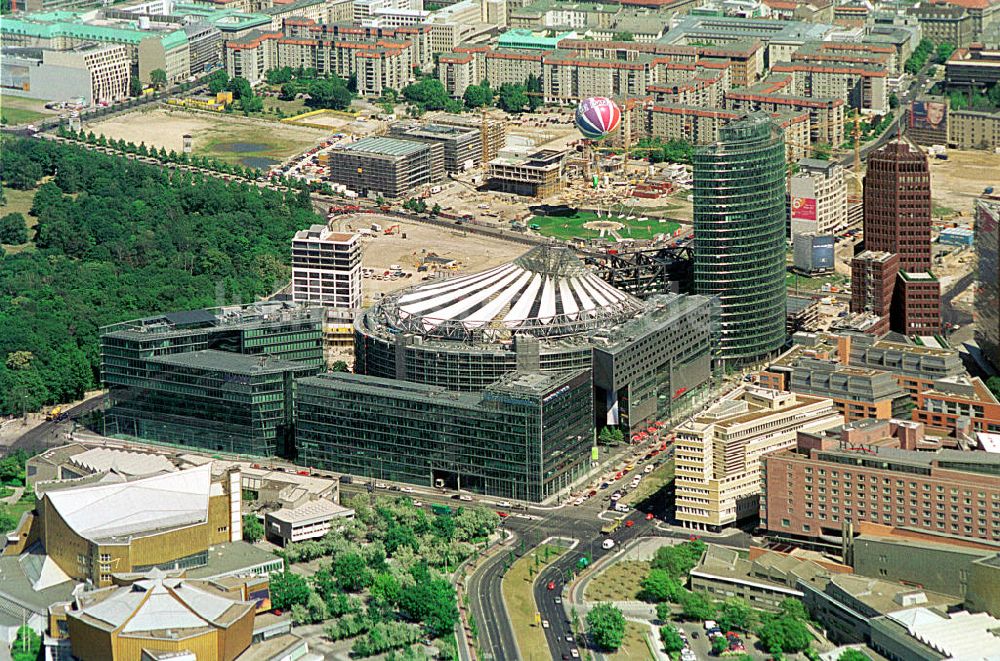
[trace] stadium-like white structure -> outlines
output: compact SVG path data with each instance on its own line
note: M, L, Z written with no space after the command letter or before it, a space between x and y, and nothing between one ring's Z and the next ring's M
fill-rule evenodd
M707 382L710 371L710 304L703 297L668 295L642 301L607 284L566 246L539 246L507 264L478 273L427 283L384 297L355 321L355 373L441 386L457 391L482 391L511 371L588 369L592 370L597 424L620 424L631 429L654 417L667 415L678 396Z

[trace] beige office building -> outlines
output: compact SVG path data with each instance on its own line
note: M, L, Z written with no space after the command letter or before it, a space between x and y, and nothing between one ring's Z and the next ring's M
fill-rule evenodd
M795 447L798 431L822 431L843 424L843 416L836 411L832 400L767 389L749 388L719 402L678 427L675 445L676 518L686 527L701 530L717 530L758 514L762 481L762 456L770 452Z

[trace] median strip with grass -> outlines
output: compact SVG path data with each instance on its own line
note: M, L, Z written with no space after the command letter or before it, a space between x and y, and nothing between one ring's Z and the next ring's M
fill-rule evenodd
M522 656L526 661L550 659L544 630L541 625L535 623L536 606L533 593L534 582L540 572L565 552L566 548L553 544L543 544L530 551L514 563L504 577L502 584L503 596L510 620Z

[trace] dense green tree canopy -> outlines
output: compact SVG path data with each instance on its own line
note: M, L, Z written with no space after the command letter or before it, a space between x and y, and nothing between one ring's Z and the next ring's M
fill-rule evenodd
M609 651L615 651L620 647L624 637L626 625L622 611L610 603L600 603L589 611L586 618L587 626L595 644L602 650Z
M37 219L35 248L0 258L0 382L0 414L19 412L26 402L30 411L46 404L74 400L97 385L99 327L145 315L256 299L284 285L288 277L288 242L295 231L319 221L306 194L280 192L180 171L171 171L44 140L4 139L0 153L0 177L5 187L31 190L45 174L54 178L36 191L31 212ZM23 351L33 355L28 369L10 369L5 360L11 353Z
M26 221L23 215L15 212L4 215L0 220L0 243L13 244L24 244L28 239L28 231Z

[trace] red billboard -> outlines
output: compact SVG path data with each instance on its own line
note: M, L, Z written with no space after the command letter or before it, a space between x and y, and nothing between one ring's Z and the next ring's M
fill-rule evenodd
M791 207L792 218L797 219L814 221L817 220L817 203L815 198L793 197Z

